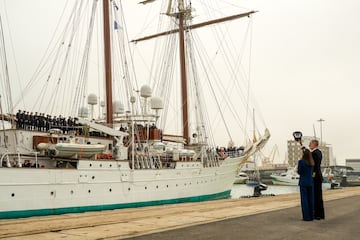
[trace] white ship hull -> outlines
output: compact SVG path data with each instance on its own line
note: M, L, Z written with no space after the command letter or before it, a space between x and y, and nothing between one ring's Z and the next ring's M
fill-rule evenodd
M33 84L34 88L21 89L21 93L30 92L29 98L36 94L40 94L38 100L29 99L29 104L34 103L35 113L21 110L14 114L13 106L2 119L10 122L11 129L3 128L0 133L0 218L9 218L111 209L225 198L229 197L236 171L245 154L250 156L265 143L270 135L247 147L235 147L229 130L227 135L231 143L227 150L218 152L215 148L214 135L210 133L212 127L211 118L205 110L207 106L213 108L212 104L204 104L207 100L207 94L201 94L203 84L194 64L187 71L186 64L192 58L190 41L185 41L185 35L191 29L186 20L191 18L191 8L185 6L181 1L170 3L166 16L175 17L179 25L180 77L173 81L167 78L172 77L171 64L153 76L155 91L148 85L140 86L131 62L125 59L133 54L127 46L126 33L111 34L109 23L122 14L109 11L114 9L113 4L108 1L103 1L104 58L99 61L104 62L103 75L98 77L104 84L93 85L92 71L88 72L93 46L91 41L97 12L95 1L90 14L79 14L86 18L73 20L73 14L70 14L69 22L74 22L74 26L67 24L61 34L61 41L70 47L63 56L61 45L58 50L49 52L58 52L55 56L43 57L47 59L36 76L50 76L44 86ZM104 99L100 99L95 95L90 93L92 86L105 85ZM100 119L94 120L94 106L99 103L106 112L104 117L99 111ZM222 22L251 15L255 11L250 11L225 18L217 19ZM220 99L213 87L209 83L213 100ZM73 31L89 25L86 37L81 31ZM228 121L218 105L218 110L226 127L225 120ZM76 5L77 11L84 13L89 10ZM73 57L82 53L83 57L75 57L80 61L72 61ZM181 123L174 119L179 116L183 113ZM175 14L171 12L173 4L177 5ZM56 85L48 81L58 78ZM87 106L83 97L88 93ZM87 39L82 45L77 39ZM176 92L181 93L181 102L177 96ZM233 135L238 134L237 129L233 128ZM235 114L235 120L240 121L239 115ZM170 63L178 61L169 57ZM227 98L232 99L230 95L224 91ZM79 116L74 116L77 108ZM77 86L73 90L68 86ZM24 103L26 93L22 95ZM87 112L91 108L91 117ZM115 91L118 96L113 98ZM6 99L11 99L10 93ZM59 70L56 66L63 66ZM174 110L172 115L169 109Z
M147 169L131 170L127 161L98 161L80 160L78 169L41 169L19 168L0 168L0 218L6 218L25 217L37 215L59 214L73 212L79 212L163 204L216 199L229 197L237 164L241 161L241 157L236 158L228 158L222 162L220 167L205 168L198 162L179 162L175 169L163 169L155 170Z

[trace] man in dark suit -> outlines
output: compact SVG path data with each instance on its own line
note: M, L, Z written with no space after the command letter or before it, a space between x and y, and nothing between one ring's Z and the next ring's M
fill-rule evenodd
M313 161L314 159L315 164L313 172L314 186L314 218L318 220L323 219L325 219L324 208L322 190L322 185L323 179L322 175L321 170L322 152L318 149L319 141L314 139L310 141L309 147L312 153Z

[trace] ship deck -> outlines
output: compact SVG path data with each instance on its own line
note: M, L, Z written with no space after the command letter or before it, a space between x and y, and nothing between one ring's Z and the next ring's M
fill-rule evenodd
M0 239L75 239L79 240L86 239L122 239L126 238L145 239L167 239L182 236L187 239L183 234L188 234L189 239L217 239L221 235L226 239L237 239L241 236L255 237L273 232L277 238L270 239L285 239L297 232L306 232L307 227L316 230L315 225L330 225L333 232L343 233L345 226L350 227L348 234L359 234L358 226L359 222L358 216L360 209L360 187L355 187L324 191L325 209L327 215L325 220L318 221L311 223L301 221L301 213L298 193L281 195L270 197L232 199L193 203L178 204L130 209L125 209L97 212L92 212L20 219L0 220ZM203 234L189 231L189 227L202 228ZM280 238L278 234L284 234L284 238ZM220 230L225 228L230 230L226 231ZM288 229L287 224L293 226ZM334 239L330 237L325 239ZM358 220L354 221L353 217ZM309 232L310 236L313 232Z

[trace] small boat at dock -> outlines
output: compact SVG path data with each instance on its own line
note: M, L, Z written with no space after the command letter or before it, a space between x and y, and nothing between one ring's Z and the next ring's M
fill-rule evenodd
M299 175L295 170L294 168L289 168L286 172L278 174L271 174L270 176L274 185L283 185L296 186L298 185L300 176Z
M235 184L244 184L248 181L246 180L249 180L249 176L246 173L242 172L239 172L235 177L234 185Z

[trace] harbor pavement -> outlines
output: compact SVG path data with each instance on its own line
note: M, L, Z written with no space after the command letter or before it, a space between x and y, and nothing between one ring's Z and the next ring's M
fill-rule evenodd
M315 220L311 222L302 221L301 216L300 207L295 207L242 217L188 227L130 238L127 240L166 240L170 239L203 240L236 240L243 239L286 240L302 240L306 239L327 240L354 240L360 238L360 196L356 196L325 202L326 220Z
M307 222L301 221L301 213L298 193L281 195L270 197L232 199L194 203L178 204L139 208L77 214L67 214L63 215L7 220L0 220L0 239L9 239L13 240L20 239L72 239L76 240L107 239L200 239L325 239L357 239L360 234L360 187L324 191L326 220Z

